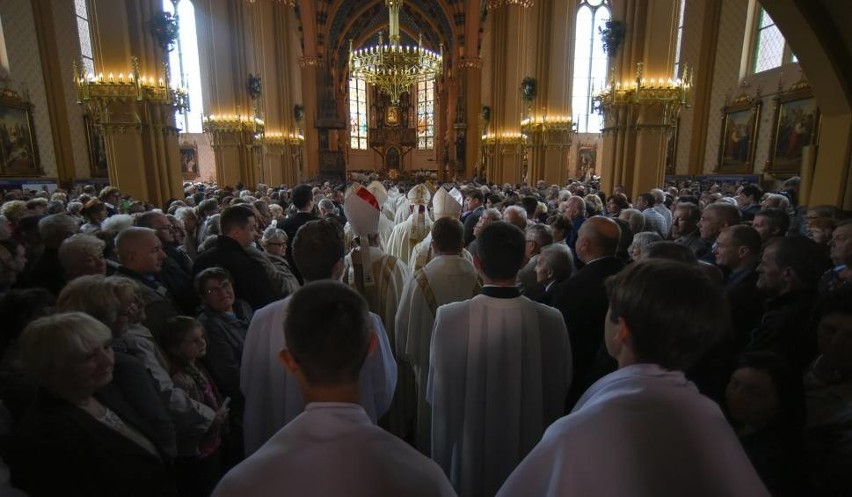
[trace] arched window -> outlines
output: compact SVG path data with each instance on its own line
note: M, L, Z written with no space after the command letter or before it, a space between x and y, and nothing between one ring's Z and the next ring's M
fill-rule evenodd
M797 58L792 52L784 37L775 23L762 6L755 2L754 6L755 12L751 38L753 42L749 67L752 73L756 73L772 69L788 63L797 62Z
M680 0L679 5L679 10L677 30L675 61L674 68L673 79L678 80L682 75L680 74L681 68L682 48L684 25L684 18L685 14L686 0Z
M367 150L367 102L366 81L360 77L350 77L349 82L349 112L350 134L350 148L354 150Z
M609 5L609 0L582 0L577 11L574 49L572 95L572 110L578 133L596 133L602 128L602 118L598 113L593 111L592 100L595 91L601 90L606 84L608 65L608 59L598 32L611 17L611 11Z
M190 108L182 114L176 115L176 126L187 133L202 133L202 90L194 7L190 0L163 0L163 10L177 16L179 27L179 37L174 49L169 54L170 76L172 86L187 89L189 97Z
M89 16L88 9L87 0L75 0L75 10L82 62L86 74L95 74L94 59Z
M422 81L417 83L417 129L418 149L434 149L434 89L435 82L433 80Z

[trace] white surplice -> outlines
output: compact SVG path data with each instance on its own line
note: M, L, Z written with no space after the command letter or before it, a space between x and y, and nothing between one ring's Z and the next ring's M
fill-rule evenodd
M282 427L304 410L304 403L296 379L286 371L278 356L279 351L286 348L284 325L289 298L272 303L255 312L246 336L241 365L240 386L245 398L244 423L244 439L246 456L253 453ZM388 337L379 317L371 313L373 331L378 337L378 347L366 360L360 375L361 403L370 419L374 422L388 410L392 400L397 378L397 371Z
M352 497L395 496L420 497L455 497L453 489L437 465L399 439L373 424L361 406L353 403L310 403L301 414L279 431L256 452L229 472L222 480L213 493L213 497L276 497L284 495L307 497L347 496Z
M424 453L430 455L431 437L431 408L426 401L426 385L428 376L430 345L437 307L446 304L470 299L478 293L480 286L477 272L473 264L460 255L441 255L433 258L422 270L423 285L412 275L405 284L396 317L396 354L405 356L412 365L417 386L417 410L416 447ZM431 293L433 300L427 297L427 291Z
M498 497L632 496L637 497L769 497L768 493L719 407L701 394L679 371L667 371L654 364L638 364L625 367L602 378L587 390L571 413L551 425L540 442L512 474L498 493Z
M432 457L444 470L462 497L492 496L516 466L540 439L546 427L563 413L572 370L570 343L562 316L556 309L531 301L525 297L497 298L480 294L470 300L444 305L438 309L432 338L427 398L432 406Z

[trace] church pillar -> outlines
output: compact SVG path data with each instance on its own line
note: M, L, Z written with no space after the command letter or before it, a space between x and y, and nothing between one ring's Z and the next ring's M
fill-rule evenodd
M520 129L520 122L528 103L521 100L520 86L529 69L525 63L530 59L527 50L530 46L529 9L520 5L512 3L502 5L492 9L489 15L492 33L491 37L493 60L491 66L491 89L492 113L491 130L486 138L486 147L488 151L489 171L488 179L498 183L519 183L525 180L525 141Z
M226 0L195 0L200 59L207 69L204 80L207 86L204 92L204 130L209 138L214 151L216 168L216 180L219 186L233 186L241 182L252 188L256 185L259 176L255 137L263 133L262 109L258 98L253 100L249 88L249 76L257 72L252 63L254 48L251 37L245 35L251 32L256 22L252 7L244 2L233 2Z
M32 5L42 67L42 72L45 78L45 86L48 106L47 113L50 120L51 133L53 138L57 168L57 179L60 186L66 188L71 187L76 177L71 133L68 125L69 119L68 111L65 104L64 85L69 69L66 61L60 59L57 45L52 41L57 39L53 13L49 2L41 1L33 1Z
M683 100L682 88L672 82L675 48L675 32L678 8L676 0L634 0L615 7L613 19L625 21L627 36L619 53L609 62L615 66L603 105L605 116L602 161L602 190L610 195L615 185L623 185L628 196L635 198L638 194L662 185L665 173L666 146Z
M298 182L298 164L296 160L303 142L302 134L298 128L297 115L295 96L299 89L298 71L292 71L298 61L298 54L291 47L298 47L298 41L292 36L299 31L295 28L295 14L292 8L281 2L255 2L249 6L255 24L250 32L253 40L255 58L254 67L262 82L262 93L259 104L261 108L264 126L261 146L257 148L259 164L259 181L269 185L293 184Z
M569 30L565 30L565 19L574 16L569 10L569 3L551 0L544 0L537 3L533 10L535 27L535 59L535 78L538 83L537 96L531 103L531 110L522 123L521 129L528 137L529 183L534 184L539 180L543 180L548 184L562 184L568 176L568 157L571 131L568 71L551 69L565 67L569 60Z
M456 147L456 160L463 159L463 164L458 165L464 168L462 173L464 177L471 179L478 174L483 174L479 170L480 150L482 141L481 137L482 101L482 61L479 57L462 59L459 66L460 76L463 80L464 99L465 103L464 110L464 121L466 126L463 140L459 140L457 134Z
M169 91L164 62L164 52L151 32L150 23L162 9L156 0L133 1L93 0L91 29L95 46L97 77L91 82L82 74L77 75L78 95L93 118L95 126L104 134L109 171L110 183L136 198L150 201L156 205L161 205L168 199L182 197L180 161L174 115L175 94Z

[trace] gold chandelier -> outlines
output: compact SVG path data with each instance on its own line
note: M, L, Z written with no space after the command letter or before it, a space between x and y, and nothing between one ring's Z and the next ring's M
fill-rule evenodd
M354 51L350 40L349 70L352 76L361 77L368 83L377 87L384 93L389 95L393 104L398 104L401 94L408 92L412 86L419 82L433 80L441 75L443 63L443 45L440 46L440 52L436 53L422 47L422 34L416 47L400 45L399 22L399 14L403 0L385 0L389 10L389 44L384 44L381 32L379 32L379 44Z

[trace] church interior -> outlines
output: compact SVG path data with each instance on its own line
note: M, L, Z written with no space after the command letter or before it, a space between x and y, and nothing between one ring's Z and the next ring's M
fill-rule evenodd
M132 196L159 204L182 193L184 181L215 181L218 185L287 184L344 177L354 172L376 172L383 177L412 177L425 174L443 180L479 178L493 183L564 184L570 179L599 177L604 193L620 185L631 196L679 178L716 175L760 183L768 192L792 176L801 176L800 202L852 209L852 148L852 35L846 27L852 11L845 1L821 0L123 0L0 0L3 136L2 188L36 185L36 189L111 183Z

